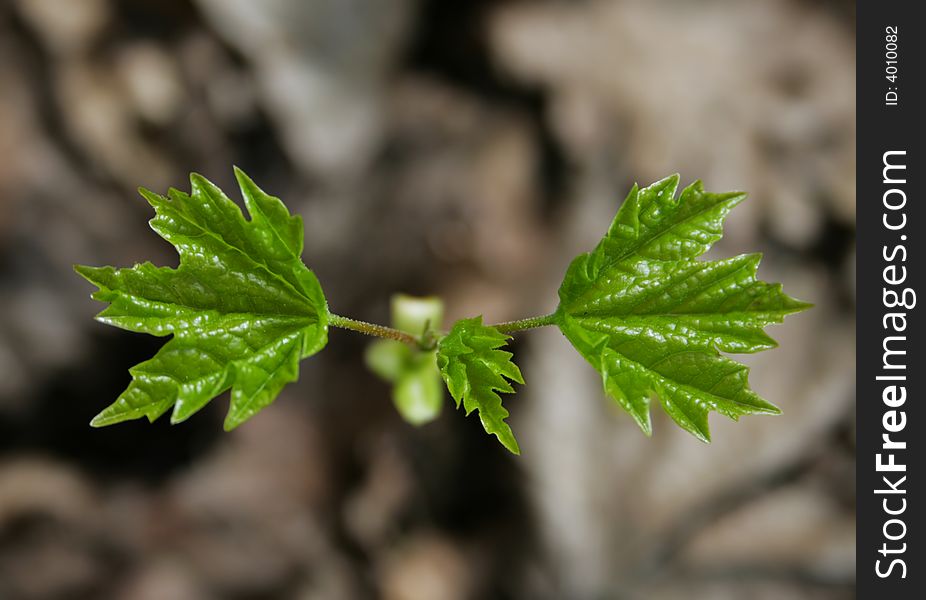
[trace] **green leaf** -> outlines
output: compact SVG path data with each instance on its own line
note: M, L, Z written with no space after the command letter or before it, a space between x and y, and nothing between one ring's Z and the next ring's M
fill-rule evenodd
M377 340L369 345L365 354L365 360L369 368L381 378L393 384L392 397L397 410L406 421L417 426L431 422L439 416L444 397L440 374L435 361L436 352L421 350L393 340ZM393 327L416 336L439 329L443 319L443 302L437 297L415 297L396 293L391 302Z
M410 423L414 425L421 425L432 421L439 416L445 396L440 374L436 366L436 351L416 353L412 356L395 381L393 392L393 400L400 414Z
M392 340L376 340L368 345L364 355L365 362L368 368L379 377L387 382L394 383L407 367L414 350L407 344Z
M184 421L223 391L231 389L231 405L225 421L226 430L236 427L273 401L285 385L298 379L298 361L319 351L327 342L328 308L317 277L302 263L303 231L301 217L291 215L280 200L264 193L239 169L234 170L250 217L247 221L238 206L209 181L196 174L191 176L192 194L170 189L167 198L141 188L140 193L152 206L156 213L150 224L157 233L176 247L181 260L178 268L156 267L148 262L128 268L74 266L76 271L99 288L92 297L111 304L96 317L103 322L126 330L172 337L154 357L129 369L134 379L116 401L93 419L91 425L102 426L143 417L153 421L172 407L171 423Z
M503 406L498 392L509 393L515 391L508 380L524 384L520 370L511 360L512 354L498 349L506 344L510 336L500 333L496 328L483 325L481 316L456 322L450 332L440 342L438 348L437 363L444 380L458 408L463 404L467 416L477 409L485 431L494 434L503 445L514 454L519 454L520 450L512 432L505 420L510 414Z
M781 322L785 316L811 306L783 294L780 285L757 281L756 273L761 255L751 254L718 261L696 260L722 236L722 223L729 212L746 197L738 192L718 194L705 192L697 181L675 197L679 179L676 174L643 189L634 186L601 242L592 252L580 255L570 265L559 291L560 304L555 315L561 330L578 351L601 374L606 393L628 411L647 435L651 435L650 402L655 395L675 422L703 441L709 441L708 413L715 410L735 420L742 415L757 413L776 414L781 411L748 388L748 368L720 353L750 353L774 347L776 343L762 330L766 325Z
M368 367L381 378L393 384L392 397L397 410L406 421L414 425L419 426L435 420L440 414L444 397L440 374L435 361L437 351L423 351L412 348L404 343L391 340L377 340L369 345L365 354L365 360Z

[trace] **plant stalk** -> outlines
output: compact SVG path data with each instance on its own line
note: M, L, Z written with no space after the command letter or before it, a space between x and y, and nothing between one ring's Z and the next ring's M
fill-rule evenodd
M329 313L329 325L358 332L366 335L389 339L405 343L417 347L421 345L421 341L417 338L407 333L390 327L384 326Z
M536 328L548 326L556 324L555 312L547 315L533 317L491 325L503 333L511 333Z
M407 333L394 328L329 313L329 325L336 327L350 330L371 336L398 341L427 350L431 350L435 344ZM555 313L546 315L505 322L492 325L502 333L510 333L547 326L556 325Z

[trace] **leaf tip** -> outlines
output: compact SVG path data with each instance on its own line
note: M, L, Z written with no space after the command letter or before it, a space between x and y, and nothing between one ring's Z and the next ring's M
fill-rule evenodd
M727 206L731 209L744 201L748 198L748 193L744 191L734 190L735 191L726 192L721 194L717 194ZM703 190L703 185L701 189Z
M233 395L233 399L223 422L223 429L225 432L229 432L237 428L251 418L257 412L253 410L244 410L239 406L236 405L234 399L234 393Z
M78 264L72 264L72 269L79 275L92 283L92 281L90 278L92 273L95 268L90 266Z
M761 404L757 408L755 412L757 414L769 415L774 416L782 414L782 410L776 405L761 398L759 398Z
M686 426L678 423L687 431L700 441L706 444L710 444L712 440L710 430L707 421L707 415L705 415L703 425L693 423L691 427Z
M138 187L137 191L152 207L157 208L168 202L167 198L144 187Z
M90 283L101 289L107 287L107 283L111 283L111 279L114 269L108 266L100 267L87 266L87 265L74 264L72 267L76 273Z
M233 172L240 189L245 196L249 195L251 190L252 189L257 187L253 180L240 168L237 166L233 166Z
M654 193L658 196L662 196L671 203L677 202L674 197L680 182L680 177L679 173L674 173L649 185L644 188L640 188L643 194ZM635 188L637 187L635 183Z
M495 436L498 440L508 451L517 456L521 455L521 449L511 429L505 424L508 431L499 431L495 432Z
M223 429L225 432L229 432L235 429L241 425L244 421L237 418L233 418L230 413L226 418L223 423Z
M191 172L189 178L191 186L191 190L193 193L200 192L204 192L212 188L215 188L214 184L201 174L196 172Z
M633 415L635 420L643 433L647 437L652 437L653 433L652 423L650 416L649 411L646 412L645 419L638 419L636 414Z
M124 415L114 414L113 409L114 405L111 405L99 413L90 421L89 425L94 428L101 428L127 420L127 419Z
M815 308L815 304L810 302L803 301L795 298L790 298L791 302L789 308L791 313L803 312L810 309Z

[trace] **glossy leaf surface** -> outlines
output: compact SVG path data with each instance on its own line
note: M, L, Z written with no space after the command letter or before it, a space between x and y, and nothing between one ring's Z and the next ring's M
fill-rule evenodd
M752 413L778 414L779 410L748 388L748 368L720 353L753 353L776 346L762 328L809 306L784 294L780 285L759 281L755 275L761 255L751 254L718 261L704 261L696 259L721 237L723 222L729 211L746 197L741 193L708 194L698 181L682 191L676 200L677 174L641 190L634 186L604 237L593 251L579 256L571 263L559 291L560 304L555 317L563 333L588 362L600 372L606 393L628 411L647 435L651 434L650 401L656 396L674 421L703 441L709 441L708 413L714 410L734 419Z
M508 393L515 392L509 380L524 384L520 370L511 359L513 354L499 349L504 346L509 338L493 327L483 325L481 316L456 322L448 335L441 340L438 347L437 362L444 380L458 408L462 404L467 415L478 409L480 419L486 432L494 434L503 445L514 454L520 454L520 449L509 426L505 421L509 414L502 404L499 392Z
M75 270L100 289L92 297L111 304L96 317L101 321L127 330L161 336L173 336L153 358L129 369L134 379L116 401L92 420L95 427L143 417L154 420L173 407L171 422L182 422L224 391L231 388L231 404L225 422L226 429L233 429L272 402L287 383L297 380L299 361L323 348L327 342L328 312L323 292L315 275L302 263L303 231L301 217L291 215L281 201L264 193L240 169L235 171L250 218L246 220L238 206L202 176L191 175L192 194L170 189L167 198L144 189L140 192L156 211L150 226L177 249L181 262L176 269L146 263L127 268L75 266Z

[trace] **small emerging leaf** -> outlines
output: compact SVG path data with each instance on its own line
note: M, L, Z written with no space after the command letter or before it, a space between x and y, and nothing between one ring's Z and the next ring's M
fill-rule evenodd
M370 370L383 380L392 383L396 381L402 373L411 357L412 350L407 344L392 340L375 340L367 346L364 356L365 363Z
M444 400L440 374L435 361L436 351L419 350L401 342L389 340L377 340L368 346L365 356L367 366L381 378L393 384L392 397L399 414L408 422L417 426L431 422L439 416ZM422 336L425 332L440 329L443 318L443 302L437 297L415 297L397 293L392 299L392 323L395 328L415 336Z
M129 369L134 379L116 401L91 421L95 427L143 417L153 421L173 406L172 423L184 421L223 391L231 389L231 405L225 421L226 430L236 427L273 401L285 385L298 379L298 361L319 351L327 342L328 312L323 292L315 275L302 263L303 233L301 217L291 215L280 200L264 193L239 169L234 170L251 220L246 220L238 206L213 184L197 174L191 176L192 194L170 189L167 198L144 189L140 191L156 211L150 227L176 247L180 257L179 268L156 267L148 262L128 268L74 266L76 271L100 289L92 297L111 304L96 317L101 321L127 330L161 336L173 336L153 358Z
M393 392L393 397L396 407L403 418L413 425L421 425L431 422L439 416L445 397L440 375L435 363L436 351L422 352L412 356L410 360L395 381Z
M461 402L467 415L478 409L480 419L487 433L494 434L503 445L514 454L519 454L520 450L512 432L505 420L510 414L503 406L498 392L509 393L515 391L508 380L524 384L520 370L511 360L512 354L498 349L506 344L510 336L500 333L496 328L483 325L481 316L458 321L440 343L438 349L437 362L445 382L459 409Z
M783 294L780 284L769 284L755 279L761 254L750 254L713 262L696 259L721 237L723 221L729 212L746 197L738 192L719 194L704 192L700 181L688 186L676 200L677 174L641 190L634 186L603 239L592 252L580 255L571 263L559 291L560 304L556 314L561 331L602 376L605 392L627 410L646 434L651 434L650 399L656 395L669 415L684 428L703 441L709 441L708 413L715 410L732 418L755 413L778 414L778 408L759 397L748 386L748 367L723 356L720 352L749 353L775 347L775 342L762 330L766 325L781 322L785 316L811 306Z

